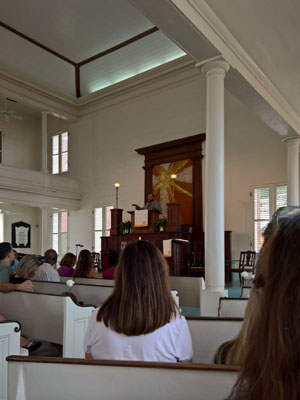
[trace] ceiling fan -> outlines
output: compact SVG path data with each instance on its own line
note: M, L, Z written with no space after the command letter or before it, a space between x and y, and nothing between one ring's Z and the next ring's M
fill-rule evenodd
M20 212L14 212L6 210L4 210L0 209L0 214L13 215L21 215L24 213Z
M13 118L19 120L23 120L23 117L17 114L15 110L3 110L5 111L1 111L2 116L3 115L6 122L9 122L11 118Z

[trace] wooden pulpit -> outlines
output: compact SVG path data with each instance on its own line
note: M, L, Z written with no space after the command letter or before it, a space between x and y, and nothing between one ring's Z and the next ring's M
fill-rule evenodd
M168 216L167 218L168 222L167 227L167 232L180 232L181 229L180 224L180 204L178 203L167 203L167 212Z
M148 210L148 226L144 227L135 227L135 211L128 211L128 212L131 216L131 233L135 234L144 233L150 233L154 232L154 222L159 218L160 212L159 212L155 210Z
M111 224L110 235L117 235L118 233L118 226L122 221L122 215L123 209L122 209L115 208L110 210L111 212Z

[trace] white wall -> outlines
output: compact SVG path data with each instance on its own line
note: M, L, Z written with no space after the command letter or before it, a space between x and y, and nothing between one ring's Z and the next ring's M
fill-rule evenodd
M39 208L22 206L4 204L0 204L0 208L4 210L16 213L21 213L11 215L4 213L4 240L11 243L12 239L12 223L23 221L31 225L31 248L15 248L18 252L30 254L40 254L41 244L41 231L40 210Z
M41 170L41 120L28 115L26 115L23 120L18 120L11 118L9 122L6 122L2 116L0 120L0 128L3 132L3 164L9 166L27 169L37 170Z
M133 202L142 204L144 196L144 159L134 151L138 148L205 132L205 106L206 102L205 81L200 75L196 78L144 94L142 89L136 98L109 107L83 118L77 123L70 126L70 169L69 176L79 179L83 195L81 211L70 212L70 251L74 251L75 243L83 243L88 248L92 248L92 209L97 206L113 204L115 194L113 183L117 181L121 184L119 191L119 207L124 209L123 220L129 217L127 213ZM233 231L232 240L233 257L237 256L241 250L249 249L250 240L250 208L249 193L253 185L286 181L286 149L279 136L262 122L246 107L226 91L225 96L225 191L226 229Z

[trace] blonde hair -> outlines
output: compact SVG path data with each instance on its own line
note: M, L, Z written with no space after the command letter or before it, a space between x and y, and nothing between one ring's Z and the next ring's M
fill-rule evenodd
M216 364L235 365L241 365L245 352L246 345L247 345L249 329L252 324L253 320L253 315L255 314L255 310L256 299L258 295L256 289L252 288L246 309L243 323L241 329L236 337L222 344L217 350L212 361Z
M40 263L39 259L32 255L27 255L23 257L22 258L17 266L16 273L20 278L26 279L30 279L34 276L36 271L40 265Z

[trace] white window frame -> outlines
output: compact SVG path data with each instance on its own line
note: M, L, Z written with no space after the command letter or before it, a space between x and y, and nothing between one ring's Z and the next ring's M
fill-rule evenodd
M264 188L269 188L269 194L270 192L269 201L269 208L270 212L269 216L269 220L270 222L272 216L276 210L276 205L277 201L276 194L276 188L282 186L286 186L287 188L287 183L285 182L283 183L276 183L261 185L256 185L251 188L250 196L251 198L251 223L250 244L250 248L251 250L255 250L255 221L254 214L255 216L254 208L255 204L254 203L254 191L255 189Z
M51 141L51 172L52 174L56 174L65 173L69 171L69 131L67 130L62 131L64 132L59 132L52 136ZM62 151L62 142L63 134L67 134L68 139L68 143L67 150L63 152ZM67 165L67 169L66 171L62 171L62 155L66 153L67 155L68 160ZM53 172L53 157L58 154L58 172ZM58 153L53 154L53 141L55 137L58 137Z
M100 243L99 250L100 248L99 253L101 253L101 240L100 238L104 236L109 236L110 234L109 230L106 229L107 220L107 216L109 212L109 208L111 209L115 206L111 205L104 205L95 207L94 208L92 212L93 216L93 245L92 247L95 252L98 248L96 245L95 241L95 237L97 232L101 232L103 233L99 238ZM95 210L97 209L102 209L102 230L96 230L95 217Z
M65 252L62 253L62 247L61 249L62 239L62 235L66 233L67 239L67 243L66 252L69 251L69 214L68 210L64 209L62 210L53 210L51 214L51 247L54 248L53 243L53 235L57 234L58 236L58 248L54 250L56 250L58 254L58 258L59 260L64 256ZM62 232L61 229L61 220L62 220L61 216L65 211L67 214L67 232ZM58 214L58 232L53 232L53 216L54 214Z

